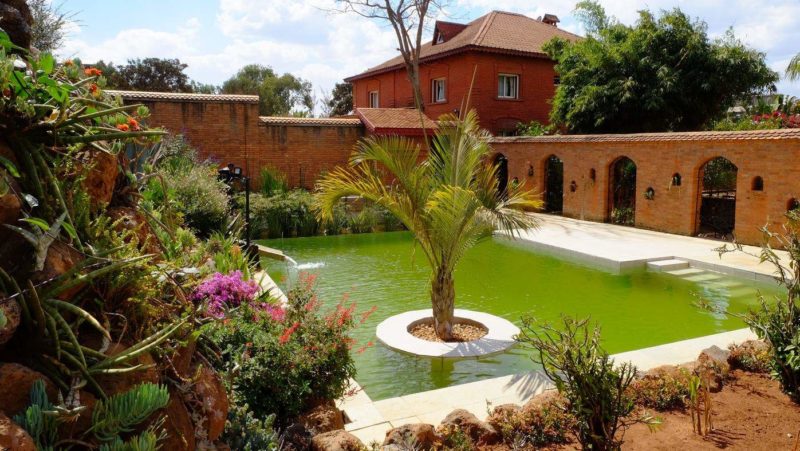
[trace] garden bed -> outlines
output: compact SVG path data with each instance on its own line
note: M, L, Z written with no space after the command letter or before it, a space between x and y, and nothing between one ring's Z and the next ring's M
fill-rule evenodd
M452 331L453 339L446 342L468 342L479 339L487 334L488 330L483 326L477 323L455 323L452 327ZM445 342L437 335L432 321L428 320L417 324L410 328L409 332L416 337L427 341L438 342Z

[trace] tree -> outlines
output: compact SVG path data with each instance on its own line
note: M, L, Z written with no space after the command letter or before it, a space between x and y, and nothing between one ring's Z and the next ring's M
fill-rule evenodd
M800 79L800 53L799 53L793 57L788 66L786 70L786 75L789 80L794 81Z
M385 208L397 217L413 234L417 243L427 258L432 270L430 291L435 331L442 340L451 340L455 298L453 273L457 264L468 249L497 230L507 231L513 236L520 230L537 226L535 218L523 212L527 208L537 208L542 203L534 199L532 192L514 186L500 193L497 176L498 166L487 162L492 152L488 143L489 133L479 129L477 114L470 110L463 119L450 115L445 117L433 138L428 158L420 163L420 147L417 142L401 137L382 136L365 138L357 146L347 167L338 167L318 181L316 204L321 219L331 219L340 199L350 195L358 195ZM389 187L384 183L387 175L395 179Z
M222 85L221 92L228 94L247 94L258 95L260 99L259 114L267 116L286 115L299 108L305 108L309 113L313 111L314 106L311 83L288 73L278 76L271 67L255 64L251 64L244 67Z
M66 12L62 11L61 5L55 5L51 0L28 0L28 5L33 19L33 23L31 29L32 46L42 52L53 53L61 47L67 34L65 28L69 21L74 17L74 13Z
M576 133L616 133L696 130L708 126L739 99L773 89L779 76L766 65L765 55L745 46L730 31L722 38L712 42L706 34L706 23L692 20L678 9L661 13L658 18L648 11L642 11L635 26L626 26L607 16L599 3L586 1L578 4L578 15L589 32L588 38L578 41L568 41L556 38L545 45L545 49L555 62L560 79L551 111L551 121Z
M441 0L337 0L344 12L352 12L364 17L389 22L394 30L398 43L398 48L402 56L414 97L415 106L421 113L424 109L424 104L419 73L419 64L422 41L426 20L435 16L445 6Z
M353 102L352 85L349 83L337 83L331 92L330 96L326 96L323 100L325 107L326 116L340 116L350 114L353 110Z
M194 92L188 76L184 71L188 66L175 59L146 58L129 60L126 65L115 65L111 62L106 63L101 60L95 66L101 70L109 88L125 90L165 92Z

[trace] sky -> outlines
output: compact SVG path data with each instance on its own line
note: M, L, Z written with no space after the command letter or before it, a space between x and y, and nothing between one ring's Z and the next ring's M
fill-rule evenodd
M388 25L352 14L332 12L335 0L138 0L134 2L118 0L53 0L65 10L76 14L60 57L80 57L86 64L101 60L123 63L128 59L149 57L176 58L189 65L186 71L191 78L202 83L221 84L244 65L254 63L271 66L279 73L290 72L312 82L315 96L319 98L345 77L356 74L397 54L395 36ZM600 0L606 11L624 23L635 23L640 9L655 11L677 7L691 16L706 21L711 38L721 36L730 26L741 40L766 54L768 64L782 75L792 56L800 51L800 0ZM494 9L521 13L535 18L547 13L556 14L561 20L560 27L576 33L584 34L572 14L576 0L451 0L439 19L465 23ZM779 92L800 97L800 81L792 83L782 78L778 85Z

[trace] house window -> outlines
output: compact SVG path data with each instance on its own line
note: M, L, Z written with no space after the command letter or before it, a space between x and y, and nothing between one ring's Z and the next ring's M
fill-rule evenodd
M432 80L432 94L431 98L433 103L441 103L446 101L446 83L444 78Z
M498 78L498 97L508 99L517 99L519 96L519 75L504 74L500 74Z
M370 91L369 94L369 107L372 108L379 108L379 92L377 91Z

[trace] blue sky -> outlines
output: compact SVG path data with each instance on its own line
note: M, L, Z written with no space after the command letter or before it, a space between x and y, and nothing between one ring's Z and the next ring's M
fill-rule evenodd
M397 46L392 31L385 26L354 15L329 13L334 0L140 0L134 2L115 0L63 0L62 9L76 13L77 24L73 26L61 56L77 56L89 63L100 59L120 63L130 58L147 57L178 58L189 65L186 73L199 82L220 84L245 64L256 63L272 66L278 72L292 72L312 82L317 96L331 89L334 83L392 57ZM710 36L720 36L731 26L743 41L767 54L768 63L782 74L791 56L800 52L800 0L600 0L608 12L626 23L634 22L640 9L658 10L676 7L707 22ZM453 21L468 21L495 9L517 12L535 17L553 12L561 18L563 28L579 33L583 32L571 16L576 0L452 0L441 18ZM779 92L800 96L800 82L780 81Z

